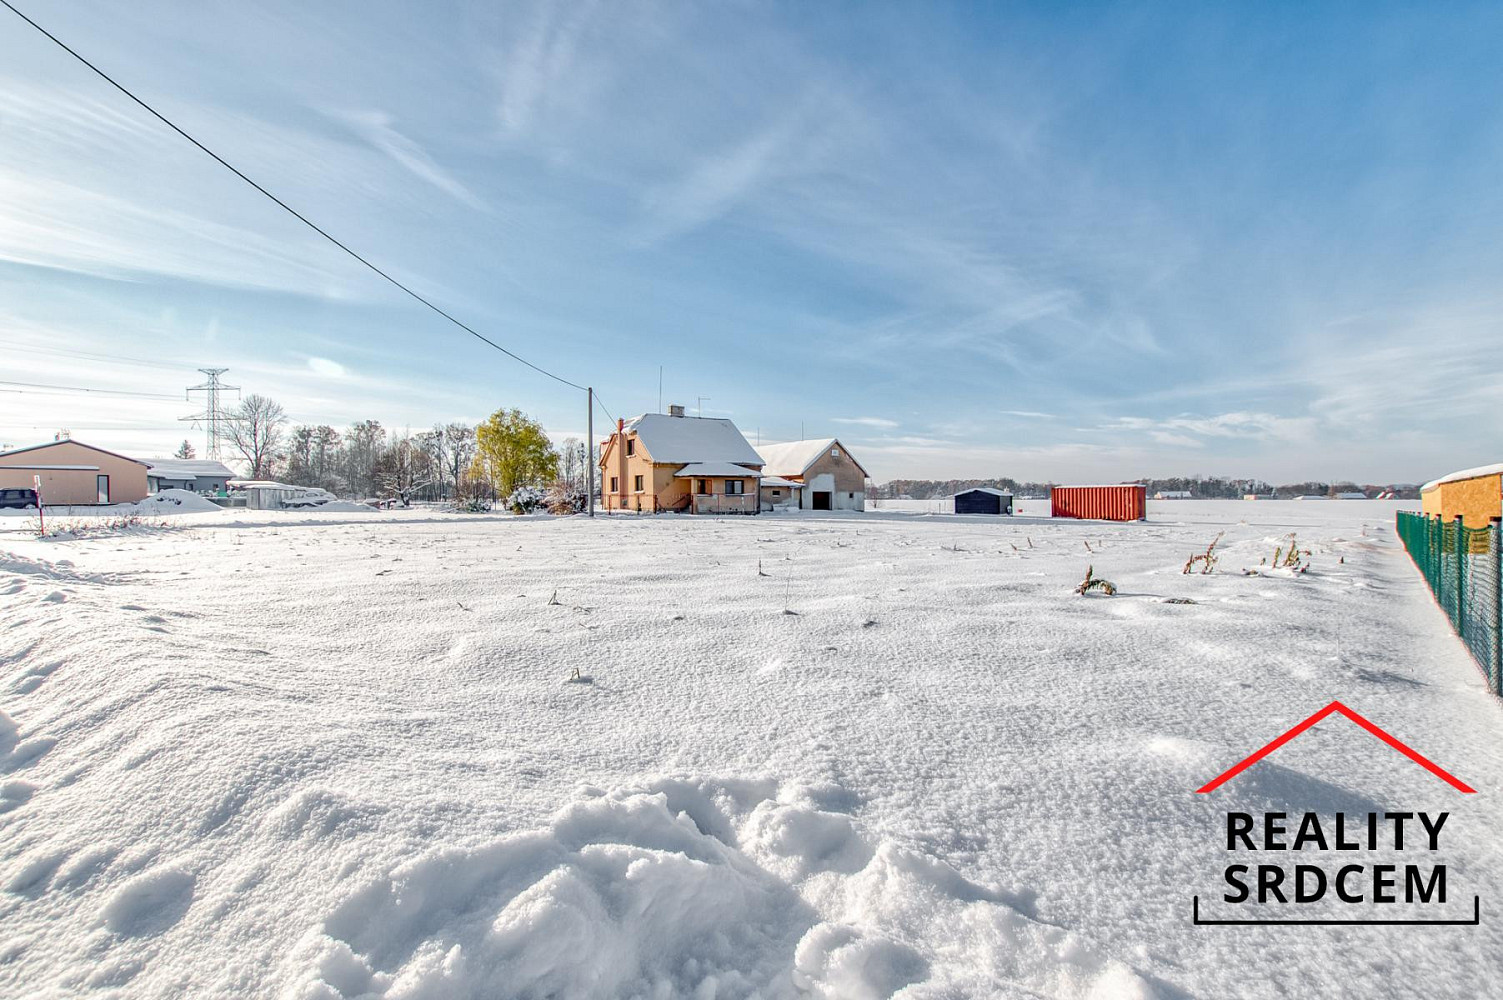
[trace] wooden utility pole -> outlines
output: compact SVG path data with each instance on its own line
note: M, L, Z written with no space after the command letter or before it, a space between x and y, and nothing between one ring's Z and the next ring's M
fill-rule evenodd
M595 516L595 470L593 422L593 387L587 387L588 404L587 425L587 461L588 471L587 475L588 509L591 519Z

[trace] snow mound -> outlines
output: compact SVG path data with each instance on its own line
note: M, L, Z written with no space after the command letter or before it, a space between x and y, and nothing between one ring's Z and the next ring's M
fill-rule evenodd
M190 491L178 489L164 489L131 505L121 505L134 507L139 513L157 515L170 514L217 512L222 509L210 500Z
M351 501L333 500L315 506L309 509L318 512L362 512L369 513L378 509L367 504Z
M584 789L543 828L471 848L440 848L347 895L303 945L307 973L297 995L312 1000L370 997L410 1000L445 997L627 997L764 998L989 995L1128 1000L1155 996L1148 981L1071 931L1032 919L1018 896L970 882L945 864L890 844L870 845L848 815L818 805L850 798L826 786L777 787L773 782L660 778L628 791Z

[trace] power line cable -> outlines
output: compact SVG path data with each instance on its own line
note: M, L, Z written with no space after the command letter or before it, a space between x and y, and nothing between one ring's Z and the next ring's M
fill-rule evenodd
M82 359L114 362L181 372L189 368L189 364L174 364L158 361L153 361L125 356L90 352L54 349L29 346L7 345L6 351L56 356L74 359Z
M294 209L177 125L50 32L16 8L9 0L0 0L3 5L139 106L305 225L373 272L431 310L474 337L531 369L560 383L585 392L587 387L573 382L529 361L470 327L390 275Z
M0 380L0 385L25 387L31 389L89 393L94 394L113 395L172 400L179 400L178 396L165 394L83 387ZM19 392L24 390L18 390L9 390Z

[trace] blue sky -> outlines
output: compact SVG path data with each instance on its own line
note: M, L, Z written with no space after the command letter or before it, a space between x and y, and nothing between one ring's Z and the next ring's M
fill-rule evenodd
M840 435L876 477L1006 476L1071 480L1194 473L1412 481L1496 459L1503 388L1503 104L1503 7L1354 5L666 4L26 4L22 8L281 197L473 326L571 380L594 384L616 416L656 409L661 364L666 400L735 419L752 438ZM0 323L4 379L179 394L203 365L230 367L228 381L281 400L296 421L342 424L369 417L413 429L519 405L559 436L584 432L583 400L454 330L354 264L132 105L7 12L0 11ZM0 392L0 443L28 444L69 426L80 439L140 454L171 451L192 406L169 399Z

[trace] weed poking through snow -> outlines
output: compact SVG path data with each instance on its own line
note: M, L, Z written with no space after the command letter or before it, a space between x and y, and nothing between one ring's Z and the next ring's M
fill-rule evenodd
M1204 553L1195 554L1189 557L1183 569L1183 574L1188 575L1199 564L1201 575L1208 575L1213 571L1217 560L1214 549L1224 535L1223 531L1217 535L1208 546Z
M1093 566L1088 566L1084 580L1077 587L1075 592L1083 596L1094 590L1098 589L1108 596L1114 596L1117 592L1116 585L1105 579L1093 577Z

